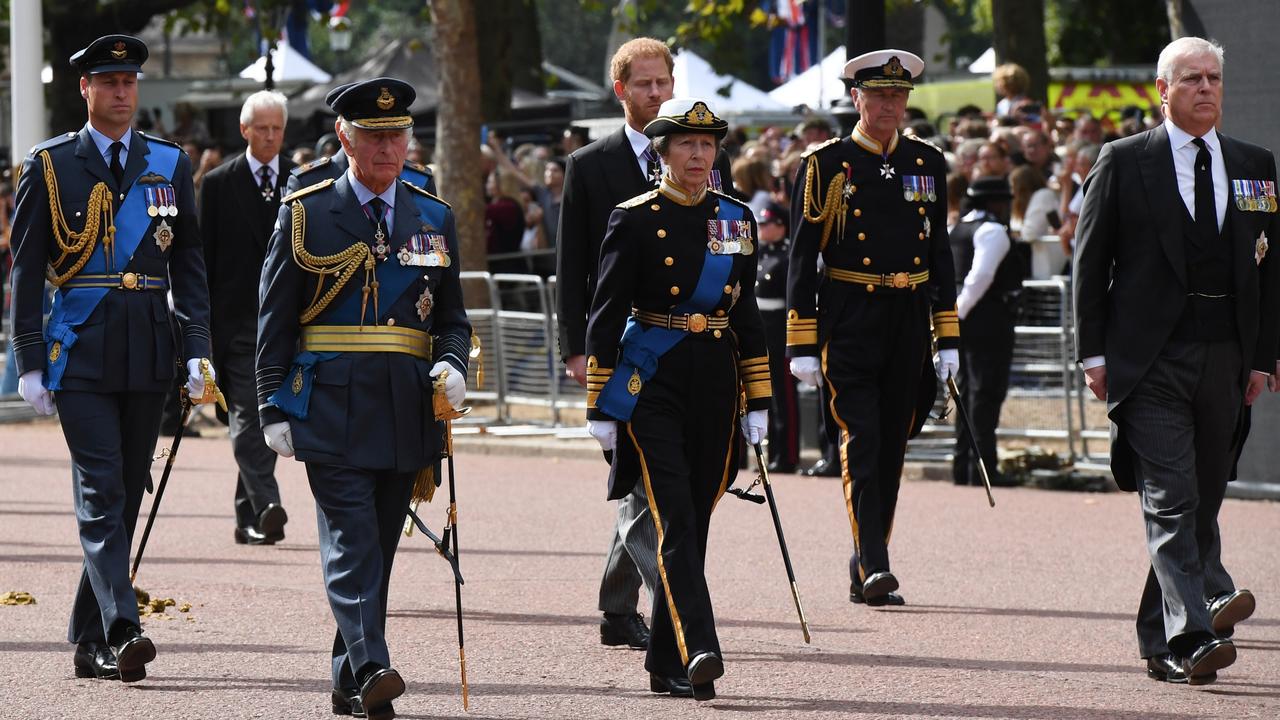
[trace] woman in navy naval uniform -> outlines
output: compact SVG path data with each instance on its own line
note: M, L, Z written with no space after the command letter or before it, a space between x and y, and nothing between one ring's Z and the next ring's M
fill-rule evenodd
M620 204L611 217L601 252L600 273L587 332L588 415L591 433L612 456L609 499L619 499L643 481L658 536L658 566L663 588L653 601L651 638L645 662L654 692L705 700L715 697L713 681L724 673L704 571L709 520L714 507L736 474L741 391L745 391L747 413L740 419L743 433L752 444L764 440L771 393L764 330L755 297L757 227L748 206L707 188L708 175L728 126L703 100L679 98L666 101L645 129L666 169L659 188Z

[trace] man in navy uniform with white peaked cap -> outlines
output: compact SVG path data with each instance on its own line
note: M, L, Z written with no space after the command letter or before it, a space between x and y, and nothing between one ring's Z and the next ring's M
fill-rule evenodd
M391 702L405 691L404 681L392 667L385 635L387 600L392 564L418 472L438 465L444 437L432 411L433 381L444 373L448 400L455 409L463 404L470 334L459 279L459 250L450 206L420 188L399 179L412 129L413 87L395 78L379 78L354 84L330 99L339 117L339 137L351 162L346 172L285 196L262 274L257 369L261 422L268 445L279 454L304 461L317 508L325 587L338 626L332 654L332 711L383 719L395 717Z
M836 138L806 152L792 200L793 241L788 277L787 343L792 374L809 385L827 384L833 417L841 430L839 441L845 501L855 543L851 563L851 601L875 606L903 604L889 561L888 549L907 439L920 428L935 397L934 368L929 367L930 325L939 351L934 361L938 377L944 381L958 370L959 325L955 309L954 269L946 229L946 162L937 148L898 133L911 88L924 70L923 60L907 51L883 49L849 60L843 74L861 118L849 137Z
M181 358L185 359L192 398L204 396L201 360L209 357L208 296L188 157L174 144L130 129L138 95L138 75L148 55L144 42L127 35L107 35L72 56L70 62L81 73L80 90L87 103L88 122L79 132L62 135L37 145L26 158L19 183L12 239L16 254L12 277L12 341L18 366L20 394L41 414L59 413L72 462L74 499L84 562L67 638L77 645L73 664L77 676L141 681L157 650L142 632L128 566L132 538L157 439L164 400ZM58 289L47 327L42 328L45 272ZM166 290L171 290L181 336L180 348L172 335Z

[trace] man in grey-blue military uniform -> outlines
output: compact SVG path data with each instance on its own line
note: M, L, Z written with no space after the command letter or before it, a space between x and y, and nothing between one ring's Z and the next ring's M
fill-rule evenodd
M404 681L392 667L385 632L388 589L392 563L418 473L438 465L444 434L432 411L433 382L443 374L449 403L456 409L464 402L470 332L459 280L459 250L450 206L424 190L399 179L413 123L408 110L416 95L411 85L390 77L355 83L329 99L339 117L339 136L351 164L345 173L285 196L262 271L257 360L260 417L267 444L280 455L304 461L318 512L319 538L327 596L338 627L332 658L332 711L383 719L395 717L391 702L405 691Z

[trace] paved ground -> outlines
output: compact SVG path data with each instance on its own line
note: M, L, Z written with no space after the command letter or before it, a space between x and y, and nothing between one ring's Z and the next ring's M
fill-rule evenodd
M1239 662L1202 690L1148 681L1135 654L1132 615L1146 568L1140 518L1133 496L1065 494L1023 489L999 491L996 510L988 510L979 490L923 481L905 483L892 549L908 607L880 612L847 603L848 525L836 481L779 476L776 486L813 632L813 645L803 644L765 508L725 497L714 520L708 569L728 669L715 702L701 704L650 695L638 652L600 647L597 640L596 588L613 511L603 500L603 465L595 461L479 454L474 449L458 457L471 710L463 714L459 699L451 585L444 565L418 536L403 540L391 598L392 657L410 690L396 705L403 718L1023 718L1144 719L1280 718L1280 579L1274 548L1280 517L1275 504L1229 500L1222 512L1227 565L1261 599L1257 616L1238 631ZM65 451L56 424L0 427L0 592L24 589L37 597L37 606L0 607L0 717L299 718L328 716L328 651L333 625L322 593L312 507L300 464L283 462L280 474L290 521L287 540L275 548L232 545L233 467L228 443L214 439L186 440L137 583L155 595L193 606L144 621L160 652L145 682L133 685L74 679L64 630L79 561ZM438 528L444 508L434 506L425 515Z

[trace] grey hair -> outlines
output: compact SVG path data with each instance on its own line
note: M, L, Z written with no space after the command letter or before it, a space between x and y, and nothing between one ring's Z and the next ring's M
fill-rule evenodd
M339 133L347 139L354 147L355 143L355 131L360 129L353 125L347 118L339 116ZM409 127L401 129L404 135L412 137L412 127ZM376 132L387 132L382 130Z
M1212 55L1216 58L1220 71L1224 69L1224 50L1222 46L1213 41L1198 37L1189 36L1176 39L1164 47L1158 57L1156 77L1171 83L1174 79L1174 72L1179 61L1185 58L1200 55Z
M286 96L278 91L268 90L261 90L248 96L241 108L239 120L240 124L247 126L252 124L255 114L258 110L276 108L281 111L283 120L287 121L288 115Z
M660 135L652 139L651 144L654 149L660 156L665 157L668 153L670 146L670 135ZM716 144L716 151L718 154L722 140L711 135ZM672 133L676 135L681 133Z

